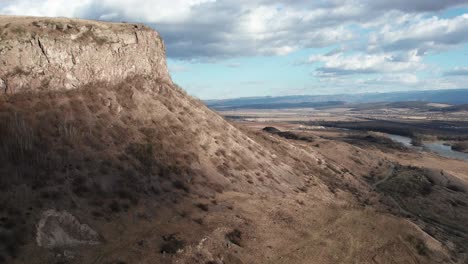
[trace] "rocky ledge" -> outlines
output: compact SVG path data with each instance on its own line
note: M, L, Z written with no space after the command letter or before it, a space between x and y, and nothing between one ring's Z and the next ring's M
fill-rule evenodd
M140 24L112 23L60 18L43 18L0 16L0 88L4 93L11 94L27 91L69 90L94 82L118 83L135 75L150 76L155 79L171 82L166 63L164 44L159 34L148 27Z

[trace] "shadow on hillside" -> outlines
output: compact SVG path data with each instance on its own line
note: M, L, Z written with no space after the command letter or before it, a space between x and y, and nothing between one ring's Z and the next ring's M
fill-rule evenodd
M197 152L189 136L175 135L175 131L184 131L184 127L169 118L156 121L143 116L138 101L134 99L144 86L141 79L135 78L114 87L109 87L101 83L71 91L19 94L1 98L0 111L0 216L0 260L17 256L19 247L29 241L34 241L34 226L42 211L51 208L76 212L82 217L102 221L109 221L136 206L143 200L151 199L155 204L168 207L172 204L191 199L194 176L200 174L194 166L198 161ZM169 94L158 99L164 107L175 107ZM169 89L169 84L158 84L159 89Z
M468 229L465 223L468 223L468 186L454 177L442 171L439 172L423 168L395 165L394 167L380 172L376 172L374 176L368 178L369 182L374 186L375 190L383 195L381 202L390 207L390 211L395 214L410 218L414 222L418 224L424 231L441 241L446 243L449 249L458 254L466 254L468 251Z

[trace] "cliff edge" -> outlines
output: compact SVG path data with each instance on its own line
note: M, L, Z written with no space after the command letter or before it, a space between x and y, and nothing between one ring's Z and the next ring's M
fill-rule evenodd
M148 27L140 24L108 23L85 20L59 18L53 19L43 18L0 16L0 89L9 94L25 91L72 89L94 82L118 83L133 75L144 75L170 82L170 78L166 64L164 43L159 34Z

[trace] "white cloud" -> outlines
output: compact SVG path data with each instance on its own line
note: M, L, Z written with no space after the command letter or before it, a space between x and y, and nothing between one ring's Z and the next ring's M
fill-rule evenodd
M126 0L101 0L95 2L95 5L100 6L102 9L117 10L121 17L128 18L148 23L172 23L185 21L191 18L193 8L201 4L214 2L217 0L173 0L169 1L165 0L134 0L130 1Z
M370 50L404 50L417 48L423 51L432 50L436 50L461 44L468 42L468 14L464 14L447 20L436 17L425 18L420 16L411 18L407 17L404 24L397 23L395 24L389 23L383 27L380 31L371 34L369 45Z
M316 71L317 75L326 77L327 76L333 76L359 74L392 73L398 73L412 71L418 71L424 69L421 59L416 50L414 50L407 53L399 54L384 53L374 54L364 54L346 55L340 52L323 55L316 55L309 58L309 63L314 63L318 62L323 64L323 66L317 68Z
M421 82L420 78L416 75L411 73L399 73L395 74L386 74L379 77L366 80L364 83L372 85L389 86L396 85L402 87L400 86L417 85L421 83Z
M37 16L53 16L76 17L79 15L80 10L92 4L93 0L71 1L56 0L36 1L29 1L21 0L19 1L15 1L7 2L1 10L1 14L14 15Z
M456 67L452 69L445 72L444 75L447 76L467 76L468 78L468 67Z
M60 0L32 1L33 0L19 0L8 4L1 10L3 14L38 16L47 16L51 17L60 16L70 17L91 16L99 17L105 19L114 18L129 19L149 23L174 22L179 22L189 18L192 7L205 3L214 2L217 0L173 0L169 1L161 0L98 0L82 0L78 1Z
M370 6L375 9L395 9L408 12L417 12L438 11L453 6L459 6L467 3L467 0L409 0L367 0L363 1Z

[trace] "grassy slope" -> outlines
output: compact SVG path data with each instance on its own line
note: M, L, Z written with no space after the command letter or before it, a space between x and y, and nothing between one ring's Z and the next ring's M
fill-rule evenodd
M414 263L444 259L444 250L431 238L425 238L424 233L406 221L375 210L363 210L365 199L372 196L359 174L366 172L346 172L349 166L325 159L307 143L293 142L264 133L239 130L173 85L139 76L112 88L98 83L74 91L16 95L2 98L0 112L2 153L1 182L2 258L20 263L31 263L32 256L38 263L60 261L76 263L111 263L121 261L132 264L137 259L142 263L164 262L201 263L222 259L250 263L277 262L284 258L291 259L290 263L306 263L313 258L323 263L333 263L338 259L345 261L353 259L369 260L383 250L386 256L400 255L404 247L402 258ZM67 210L97 230L104 239L100 246L73 249L74 260L57 258L55 253L35 246L34 229L42 211L49 208ZM167 247L176 249L183 245L184 250L174 256L160 252ZM399 227L395 233L385 233L393 226ZM424 246L424 255L417 252L421 242ZM292 253L301 248L302 254ZM311 253L322 251L320 256Z

